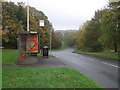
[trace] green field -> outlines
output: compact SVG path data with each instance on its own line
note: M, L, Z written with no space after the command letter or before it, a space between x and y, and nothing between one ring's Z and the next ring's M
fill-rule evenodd
M73 53L76 53L88 55L98 56L99 57L111 59L117 59L115 60L120 59L120 57L118 57L118 55L114 53L110 53L100 52L92 53L94 52L86 52L78 50L74 50L76 51L73 51Z
M67 68L18 68L16 69L3 69L3 88L101 88L101 86L96 83L77 71L73 69Z
M17 62L19 57L19 52L17 51L3 51L2 54L2 65L16 65Z

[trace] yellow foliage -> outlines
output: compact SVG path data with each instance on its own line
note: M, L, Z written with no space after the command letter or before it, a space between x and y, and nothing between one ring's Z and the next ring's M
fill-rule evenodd
M2 30L0 30L0 35L6 35L6 32Z
M79 48L83 48L84 46L85 36L86 30L80 30L77 36L77 45Z

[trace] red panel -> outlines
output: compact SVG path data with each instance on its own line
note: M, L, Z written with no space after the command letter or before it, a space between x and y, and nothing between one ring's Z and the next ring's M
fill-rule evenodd
M37 53L39 49L38 48L38 35L27 35L26 38L26 49L28 52L32 52L35 53L36 52Z
M22 62L26 61L25 60L25 53L23 53L22 56Z

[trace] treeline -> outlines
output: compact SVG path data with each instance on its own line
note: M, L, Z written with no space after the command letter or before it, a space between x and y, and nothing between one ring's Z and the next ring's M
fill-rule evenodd
M5 48L17 48L17 38L16 31L26 31L27 29L27 6L22 2L17 3L17 5L12 2L3 2L2 5L2 30L0 30L2 37L2 46ZM61 46L59 45L56 47L57 46L53 44L59 42L55 39L58 37L54 31L53 27L49 20L48 19L48 18L43 12L38 10L35 8L30 6L29 19L30 17L30 31L36 31L40 32L40 46L42 47L47 45L49 48L50 44L50 32L52 32L52 48L58 48ZM43 20L45 21L45 25L44 27L40 27L39 24L39 20Z
M57 30L56 33L60 34L58 35L59 37L60 39L61 37L60 42L62 47L71 47L69 48L76 46L76 40L77 36L76 38L77 34L77 30Z
M107 8L106 8L102 10L97 10L95 13L94 17L90 20L85 22L83 26L79 29L77 36L76 43L77 47L81 50L88 51L92 51L96 52L101 51L111 51L118 52L120 45L120 2L113 2L115 3L110 3Z

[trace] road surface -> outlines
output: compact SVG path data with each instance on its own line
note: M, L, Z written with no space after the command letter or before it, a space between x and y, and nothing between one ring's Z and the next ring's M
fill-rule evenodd
M73 53L72 54L73 49L70 49L66 50L53 52L49 52L54 55L61 61L68 66L68 67L73 68L79 71L86 76L98 83L103 87L106 88L118 88L119 84L118 86L118 71L119 67L117 61L113 61L99 58L92 56L84 55Z

